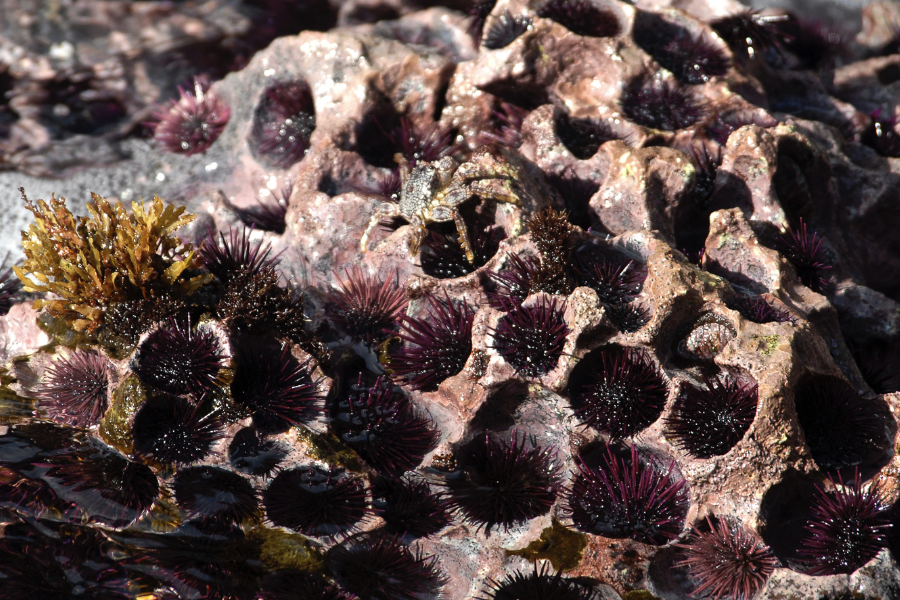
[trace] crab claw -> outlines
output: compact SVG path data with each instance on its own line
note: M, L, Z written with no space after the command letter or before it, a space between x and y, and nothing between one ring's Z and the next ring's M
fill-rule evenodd
M409 243L410 245L410 252L411 256L416 256L419 252L420 247L427 233L427 228L422 224L414 224L413 232Z

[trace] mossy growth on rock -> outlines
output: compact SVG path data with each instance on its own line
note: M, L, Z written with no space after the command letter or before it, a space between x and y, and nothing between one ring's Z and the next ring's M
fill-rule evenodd
M539 539L533 541L523 548L514 550L506 550L505 554L520 556L532 562L539 560L549 560L555 570L570 571L576 568L581 562L584 550L587 546L587 535L573 531L567 528L554 517L551 526L542 531Z
M35 307L65 320L74 330L92 332L102 324L106 308L115 303L167 294L189 295L211 279L210 275L185 276L185 271L201 265L190 244L184 243L172 233L194 219L183 207L167 206L156 196L149 207L134 201L130 215L120 201L114 205L95 193L87 204L89 217L77 217L67 208L64 197L32 203L22 192L26 207L34 214L35 222L21 235L25 257L24 266L14 268L26 291L52 293L59 298L36 300Z

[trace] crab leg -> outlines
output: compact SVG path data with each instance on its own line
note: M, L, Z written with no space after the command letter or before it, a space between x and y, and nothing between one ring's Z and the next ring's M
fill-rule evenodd
M362 254L367 252L368 239L371 233L381 220L394 217L399 216L399 209L396 204L388 202L384 202L377 207L372 216L360 240L360 246Z
M474 263L474 255L468 235L467 226L461 214L458 210L453 210L453 218L459 234L459 242L466 255L466 257L469 263Z

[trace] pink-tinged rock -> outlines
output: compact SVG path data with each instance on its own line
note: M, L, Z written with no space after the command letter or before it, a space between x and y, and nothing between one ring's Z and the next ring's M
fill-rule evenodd
M5 316L0 317L0 365L17 356L34 353L41 347L49 343L49 339L46 333L38 327L36 319L39 313L33 309L31 302L22 302L12 306Z

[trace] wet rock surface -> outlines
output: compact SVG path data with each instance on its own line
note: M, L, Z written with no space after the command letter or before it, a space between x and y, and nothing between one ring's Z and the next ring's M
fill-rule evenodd
M495 595L521 578L563 570L565 585L592 585L592 598L683 598L725 580L722 597L900 598L897 447L900 379L900 250L897 246L900 129L895 128L896 5L877 2L864 10L861 33L826 35L804 19L773 10L756 15L731 2L588 2L576 19L521 0L484 3L483 35L509 43L475 43L465 5L423 7L413 2L356 0L308 8L319 20L299 33L280 29L305 16L274 3L88 4L59 19L21 4L0 34L0 175L7 198L21 185L32 200L60 191L79 215L89 189L125 201L159 195L199 216L177 234L198 246L252 224L248 244L270 244L279 261L270 288L298 310L289 333L275 317L259 330L248 322L270 296L221 275L181 304L152 293L131 344L73 329L32 307L39 294L15 291L0 324L0 520L0 552L13 556L24 538L54 556L62 551L25 522L35 517L86 553L98 522L127 589L179 597L254 598L276 568L325 574L366 599L339 561L378 542L404 560L416 553L406 597L457 600ZM151 352L150 336L187 318L187 328L217 347L208 395L155 389L139 366ZM213 96L228 108L221 132L197 155L168 154L145 121L181 85L194 90L184 107ZM48 388L78 349L109 358L100 418L80 430L47 412ZM747 587L695 569L688 556L729 561L697 542L716 524L746 540L764 574ZM398 479L398 471L437 497L439 529L415 539L393 528L388 509L411 501L379 495L379 482ZM845 530L811 539L829 499L852 492L872 502L871 528L837 565L827 554ZM206 471L229 495L228 506L200 516L174 486L188 466ZM163 492L116 496L114 475L74 469L77 462L147 467ZM449 162L453 169L425 195L426 218L403 212L427 169ZM197 559L199 576L170 562L199 538L221 550L219 559ZM250 393L269 362L279 366L284 402ZM182 436L187 459L174 461L144 411ZM239 473L252 491L247 499L225 485L223 472ZM227 57L198 65L201 48L228 49ZM399 203L399 217L370 221L383 204ZM637 488L650 479L668 492L645 498ZM344 507L324 517L314 508L322 500ZM460 226L472 244L472 261L459 246ZM10 216L7 227L24 230L31 220ZM122 591L100 577L95 592ZM366 309L352 313L353 285ZM284 488L309 499L286 503ZM115 18L123 35L102 28Z

